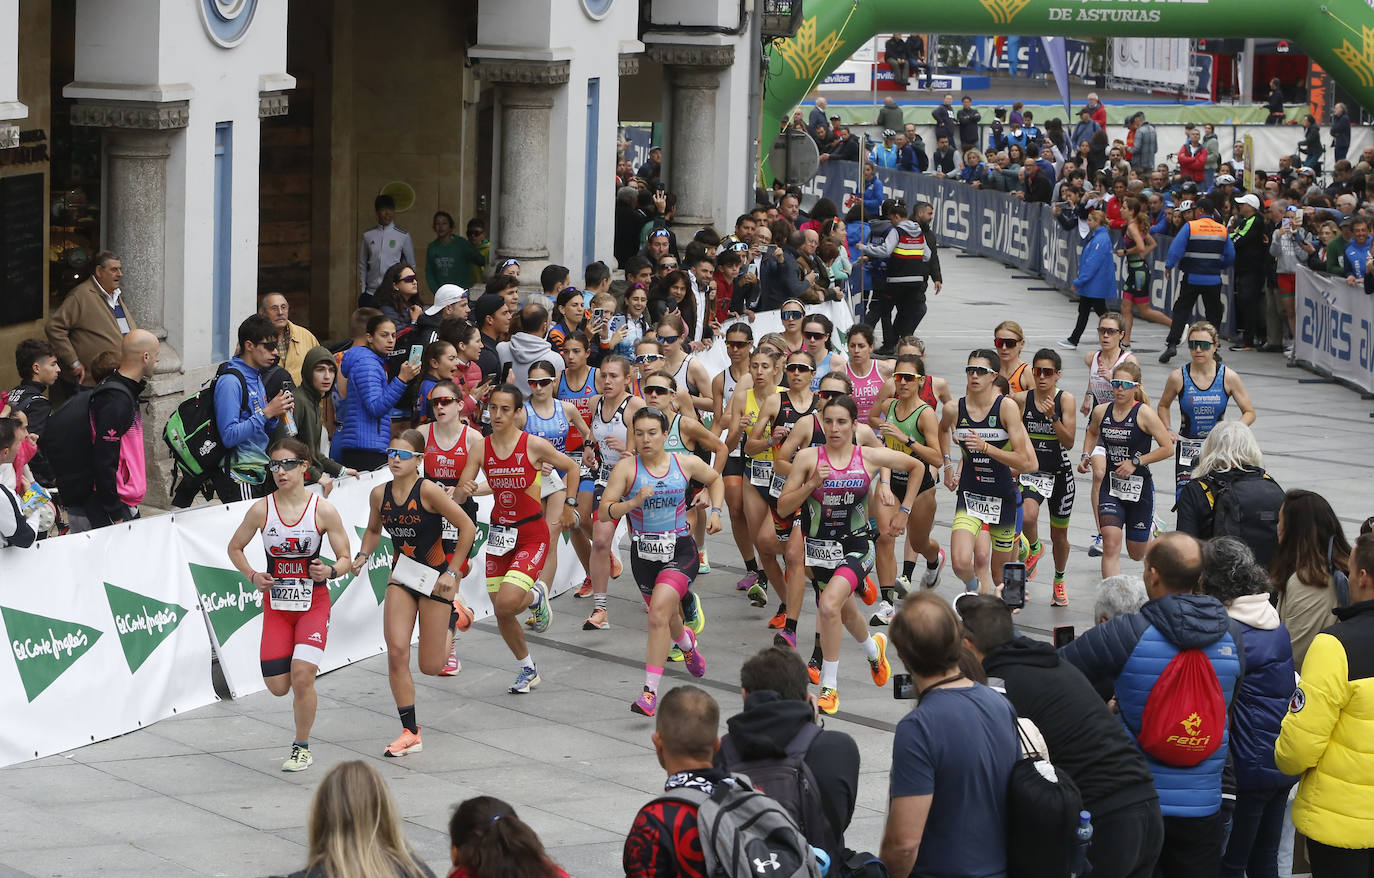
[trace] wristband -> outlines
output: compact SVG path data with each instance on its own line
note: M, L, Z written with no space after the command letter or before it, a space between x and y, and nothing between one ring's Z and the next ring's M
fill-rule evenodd
M903 505L899 507L900 511L904 514L908 514L909 515L911 511L909 507Z
M718 507L710 507L710 512L719 516L722 515L722 510Z

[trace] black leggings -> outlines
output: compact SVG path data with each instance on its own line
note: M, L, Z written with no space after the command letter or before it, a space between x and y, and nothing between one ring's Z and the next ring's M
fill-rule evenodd
M1078 301L1078 312L1074 328L1068 338L1069 341L1076 345L1079 341L1086 327L1089 313L1094 312L1100 317L1107 312L1106 300L1100 298L1080 297Z
M1315 841L1309 838L1307 842L1308 859L1311 865L1313 878L1371 878L1374 874L1374 849L1346 849L1329 846Z

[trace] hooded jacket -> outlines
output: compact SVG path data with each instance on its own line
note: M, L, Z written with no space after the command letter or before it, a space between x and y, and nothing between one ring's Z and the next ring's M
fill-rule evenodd
M1236 695L1231 712L1231 735L1232 761L1238 790L1264 790L1290 787L1298 778L1279 771L1275 764L1274 746L1295 685L1291 638L1265 593L1237 597L1228 607L1228 615L1241 624L1246 671Z
M554 351L549 341L543 337L524 332L517 332L512 334L510 341L499 344L498 349L503 364L510 364L510 370L507 381L520 389L522 394L528 394L528 380L530 367L535 363L542 360L552 363L560 375L565 368L565 363L561 355Z
M1157 799L1150 772L1143 756L1132 739L1082 673L1068 661L1062 661L1052 645L1021 636L988 652L982 663L990 678L999 678L1019 717L1032 720L1045 738L1050 760L1069 774L1081 792L1084 807L1096 818L1132 805Z
M227 452L225 467L237 481L260 485L266 481L269 437L278 425L278 419L266 417L264 409L270 401L261 373L235 355L227 364L227 368L237 371L243 378L242 384L232 379L215 381L213 392L216 423Z
M1074 291L1080 298L1110 299L1116 297L1116 266L1109 229L1105 226L1099 226L1088 238L1080 254L1078 274L1074 281Z
M303 381L295 389L297 403L293 412L297 428L297 438L310 449L310 462L307 473L307 483L317 482L323 473L336 478L344 471L344 466L329 457L321 447L322 427L322 399L313 382L313 372L320 363L328 363L334 367L333 356L326 347L316 345L305 353L301 368ZM281 438L285 434L283 425L277 428L273 438Z
M1100 693L1115 695L1121 721L1133 740L1138 734L1147 700L1161 673L1178 652L1195 647L1203 651L1216 671L1228 710L1244 670L1240 646L1241 627L1230 620L1222 603L1212 596L1194 594L1169 594L1146 603L1139 613L1120 616L1091 629L1063 648L1060 655L1081 669ZM1170 766L1143 754L1152 773L1164 817L1207 817L1219 811L1222 799L1222 772L1227 760L1231 730L1229 721L1222 746L1195 767Z
M841 862L844 845L844 835L855 810L859 780L860 757L857 745L849 735L838 731L822 730L808 749L804 761L815 777L822 800L822 806L837 849L828 851L833 862ZM743 711L727 720L727 738L744 761L784 758L787 745L804 726L815 721L809 703L782 699L775 691L763 690L746 694ZM723 746L716 751L715 763L718 768L734 770L725 764Z

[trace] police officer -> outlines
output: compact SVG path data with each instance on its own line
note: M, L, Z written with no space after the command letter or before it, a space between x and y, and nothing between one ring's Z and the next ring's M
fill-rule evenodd
M395 202L392 196L384 194L376 196L374 204L378 225L364 232L359 254L358 273L360 288L358 307L374 307L374 294L388 268L402 260L408 265L416 265L413 243L409 233L394 224Z

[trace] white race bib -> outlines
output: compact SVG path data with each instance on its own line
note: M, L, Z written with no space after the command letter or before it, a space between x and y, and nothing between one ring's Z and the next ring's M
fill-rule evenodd
M968 514L987 524L999 524L1002 514L1002 498L998 497L964 492L963 497Z
M780 498L781 493L786 482L786 477L776 473L772 477L769 492L773 498Z
M1200 455L1204 439L1192 439L1181 437L1178 439L1179 455L1179 462L1182 466L1191 467Z
M489 528L486 550L489 554L498 555L504 555L515 548L518 536L518 530L513 527L491 524Z
M391 575L391 581L411 589L419 594L427 596L431 594L441 572L416 561L403 553L398 554Z
M1021 485L1031 488L1044 499L1048 500L1053 493L1055 482L1055 475L1050 473L1036 472L1020 474L1019 481Z
M1144 478L1139 475L1132 475L1123 478L1112 472L1110 479L1109 494L1127 502L1136 502L1140 500L1144 485Z
M843 547L838 541L830 540L821 540L808 537L805 540L805 565L832 569L838 567L844 557Z
M665 533L636 533L635 537L636 553L642 560L664 562L670 562L675 555L678 535L672 531Z
M443 540L452 540L456 541L459 537L459 532L458 527L446 519L444 519L442 525L442 531L441 535Z
M773 460L750 459L750 485L766 488L770 487L773 475Z
M274 580L269 591L269 604L273 610L291 612L303 612L310 609L313 595L313 583L308 580L287 579L289 580Z

